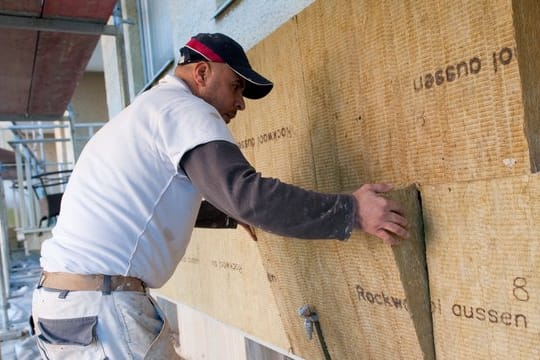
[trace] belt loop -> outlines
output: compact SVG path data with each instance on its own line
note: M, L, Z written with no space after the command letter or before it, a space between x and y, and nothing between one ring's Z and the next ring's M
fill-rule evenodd
M41 288L43 283L45 279L45 273L42 271L40 275L40 278L37 285L37 289L40 289Z
M30 315L28 320L30 327L30 335L32 335L32 336L36 334L35 327L35 325L34 320L32 315Z
M103 295L110 295L111 293L111 276L109 275L104 275L102 287L102 291Z

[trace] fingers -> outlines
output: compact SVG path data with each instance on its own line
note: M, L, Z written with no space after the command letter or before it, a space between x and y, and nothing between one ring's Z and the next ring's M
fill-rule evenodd
M393 214L392 219L383 223L372 235L374 235L378 237L386 243L390 245L395 245L399 243L401 239L407 239L411 236L407 228L407 222L405 218L396 214Z
M399 203L383 196L382 193L392 190L392 186L387 184L366 184L352 194L357 202L357 223L362 230L370 234L378 237L386 243L392 245L397 244L400 238L408 238L410 235L408 231L408 220L403 216L404 212Z
M400 238L407 239L411 236L406 227L406 226L393 222L389 222L384 224L380 229L391 234L396 235Z
M395 245L399 243L399 239L387 232L383 230L381 230L374 234L374 235L380 238L385 243L389 245Z
M398 212L393 210L391 210L388 216L389 222L395 224L399 225L402 229L407 229L409 224L408 225L408 220L403 216L405 215L401 212L403 211Z

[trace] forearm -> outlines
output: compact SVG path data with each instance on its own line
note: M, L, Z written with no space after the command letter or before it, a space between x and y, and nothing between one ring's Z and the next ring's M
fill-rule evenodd
M219 209L237 220L256 226L266 231L284 236L303 238L330 238L347 239L354 228L355 208L354 198L350 195L340 194L325 194L307 190L291 185L283 183L277 179L263 177L251 167L237 146L223 141L215 141L197 147L186 154L180 164L193 183L207 200Z

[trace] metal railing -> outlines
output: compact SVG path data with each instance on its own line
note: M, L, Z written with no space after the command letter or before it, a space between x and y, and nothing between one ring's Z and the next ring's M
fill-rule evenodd
M41 175L45 173L58 173L62 174L68 172L73 168L77 155L87 142L105 123L98 122L74 124L69 116L58 121L26 123L24 125L14 124L0 129L13 132L13 139L7 142L14 149L15 157L16 178L11 184L13 204L14 226L17 240L23 242L25 255L29 255L28 241L34 239L41 233L47 233L53 228L48 220L46 227L42 227L40 219L44 216L41 212L39 200L47 195L43 190L40 194ZM9 322L7 311L10 294L10 252L8 234L7 204L4 192L4 181L0 176L0 258L2 262L0 269L0 331L9 329ZM56 144L56 159L47 159L46 144ZM52 131L54 136L50 137Z

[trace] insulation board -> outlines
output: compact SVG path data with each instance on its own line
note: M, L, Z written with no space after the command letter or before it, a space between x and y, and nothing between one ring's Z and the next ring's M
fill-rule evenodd
M437 359L540 359L540 314L540 280L538 276L540 269L540 207L540 176L530 175L500 179L427 186L422 188L422 196L431 298L436 305L433 320Z

